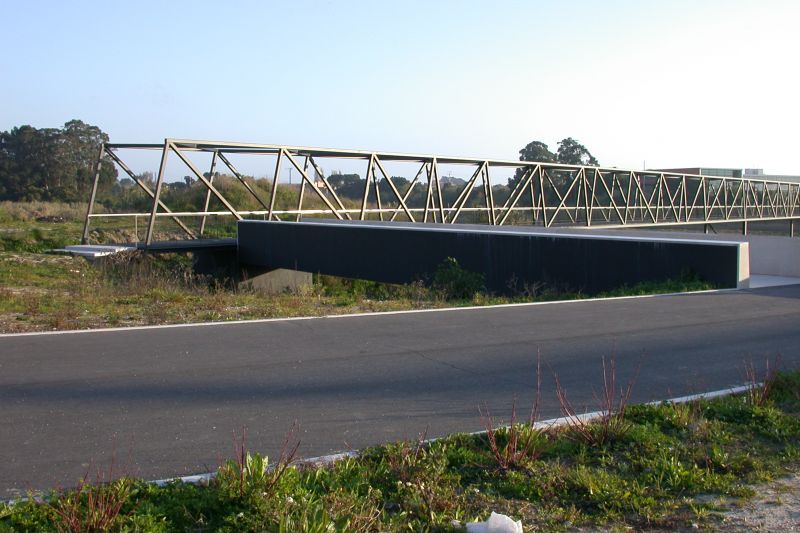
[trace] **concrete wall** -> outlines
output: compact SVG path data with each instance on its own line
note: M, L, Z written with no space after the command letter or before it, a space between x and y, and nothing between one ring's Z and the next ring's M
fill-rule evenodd
M750 272L756 274L793 277L800 277L800 238L794 238L774 236L754 235L745 236L750 245Z
M383 225L374 222L356 223L240 221L238 225L239 259L242 265L255 265L270 268L281 268L395 283L429 280L446 257L455 257L464 269L485 274L487 289L499 293L509 293L509 284L516 279L517 285L540 282L589 293L609 290L624 284L679 278L684 272L692 272L723 287L745 286L749 278L746 243L716 241L708 242L692 238L683 240L617 235L593 235L552 232L539 228L521 228L517 230L417 224L413 225Z

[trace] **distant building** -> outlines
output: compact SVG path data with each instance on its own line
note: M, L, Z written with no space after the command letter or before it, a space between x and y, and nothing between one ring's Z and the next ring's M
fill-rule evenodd
M763 180L774 181L784 181L800 183L800 175L785 175L765 174L762 169L749 168L745 169L721 168L699 167L689 167L685 168L651 169L663 172L700 175L731 178L739 178Z
M764 174L763 169L744 169L744 177L750 179L757 179L781 181L800 183L800 176L796 175L786 175Z
M743 173L742 169L722 168L692 167L685 168L653 169L658 171L685 174L702 175L720 177L741 178L743 177Z

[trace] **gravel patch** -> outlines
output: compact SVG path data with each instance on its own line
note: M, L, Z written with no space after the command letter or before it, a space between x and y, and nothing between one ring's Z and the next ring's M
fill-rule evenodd
M795 473L769 484L755 487L756 496L730 511L723 513L723 519L717 531L728 533L751 532L800 532L800 473Z

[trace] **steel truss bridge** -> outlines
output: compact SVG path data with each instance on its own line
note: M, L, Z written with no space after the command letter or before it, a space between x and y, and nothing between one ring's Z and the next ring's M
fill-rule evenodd
M800 183L685 174L650 170L631 170L550 163L330 149L264 144L167 139L161 144L104 144L100 149L83 232L83 244L88 243L91 219L107 217L147 217L146 246L151 244L157 217L170 217L191 239L203 237L208 216L231 216L238 220L259 217L269 220L299 221L304 217L334 217L341 220L375 219L448 224L478 222L491 225L520 224L596 227L639 227L723 223L742 223L744 233L750 221L788 220L793 233L793 219L800 218ZM144 213L95 213L94 208L102 160L108 156L152 201L151 211ZM177 157L206 189L204 209L195 211L172 211L162 200L168 157ZM331 160L359 161L367 167L360 202L343 201L321 168ZM230 160L241 155L260 156L274 160L274 171L268 195L260 194ZM258 210L239 210L214 184L215 171L224 166L262 208ZM131 150L155 150L161 153L159 170L152 188L133 172L121 156ZM295 209L275 208L281 168L288 163L301 177ZM443 192L442 166L462 168L469 177L455 198L447 201ZM515 172L519 177L510 193L497 200L490 175ZM417 169L412 181L400 191L386 165L405 163ZM211 160L207 175L191 160L199 152L210 154ZM208 211L212 197L224 207L224 211ZM193 230L184 220L199 216L199 225ZM314 208L308 208L309 196L316 199ZM386 198L386 184L391 194Z

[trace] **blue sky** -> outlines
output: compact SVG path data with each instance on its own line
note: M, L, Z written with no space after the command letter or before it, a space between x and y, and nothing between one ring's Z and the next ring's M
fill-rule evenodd
M212 139L517 159L517 151L531 140L544 140L555 150L557 141L569 135L583 142L604 165L624 167L705 166L760 167L773 172L800 174L797 128L800 121L798 58L800 54L800 1L785 1L425 2L209 2L60 2L3 0L3 52L0 56L0 130L26 124L54 128L75 117L99 126L116 142L159 142L165 137Z

